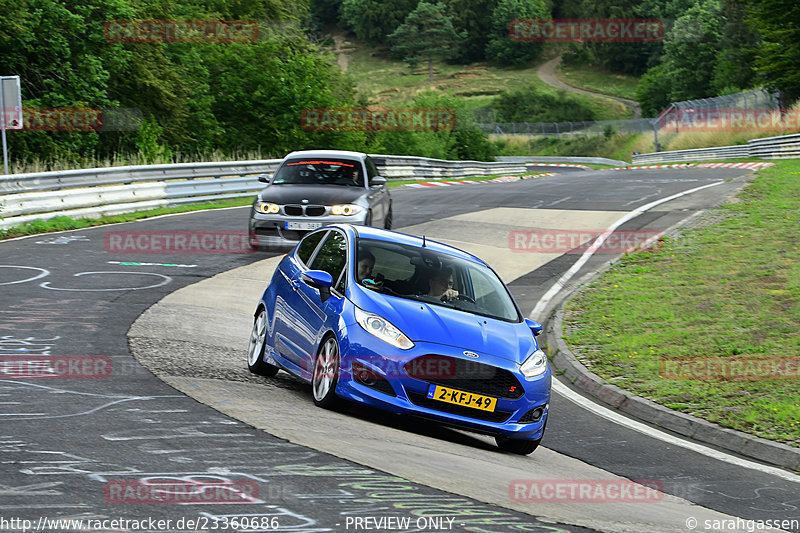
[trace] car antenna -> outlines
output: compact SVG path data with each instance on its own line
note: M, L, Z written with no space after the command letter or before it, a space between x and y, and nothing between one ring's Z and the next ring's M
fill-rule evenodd
M423 240L422 247L425 248L426 246L426 239L424 234L423 233L422 240Z

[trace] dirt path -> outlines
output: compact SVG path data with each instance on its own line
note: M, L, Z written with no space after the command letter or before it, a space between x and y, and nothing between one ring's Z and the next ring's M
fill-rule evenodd
M641 118L641 109L637 101L607 95L576 88L566 84L557 78L555 72L561 60L561 56L557 57L544 63L537 68L537 75L543 82L551 86L569 91L592 96L607 98L619 102L633 110L633 119Z
M337 57L337 62L343 72L347 71L349 64L349 59L348 52L351 52L355 49L346 41L343 33L337 33L333 35L335 45L333 50Z

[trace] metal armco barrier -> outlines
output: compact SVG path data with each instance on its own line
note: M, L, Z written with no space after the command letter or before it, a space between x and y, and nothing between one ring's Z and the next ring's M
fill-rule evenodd
M259 174L275 172L282 159L271 160L135 166L34 173L0 176L0 228L7 228L38 219L46 219L61 215L77 218L94 217L199 202L239 197L255 196L265 186L256 179ZM373 155L380 173L388 179L409 178L429 179L444 178L452 179L497 174L522 174L526 172L525 165L518 162L451 161L409 156Z
M755 157L766 159L795 158L800 157L800 134L755 139L749 140L747 145L741 145L662 152L643 154L633 156L633 164L647 164L736 158Z

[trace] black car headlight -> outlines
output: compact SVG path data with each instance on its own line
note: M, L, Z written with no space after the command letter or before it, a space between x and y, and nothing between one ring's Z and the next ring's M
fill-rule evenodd
M276 204L268 202L256 202L254 205L255 210L263 214L277 214L280 210L280 206Z
M545 352L539 349L528 357L526 361L521 365L520 369L524 376L528 378L532 378L542 374L547 370L547 358Z

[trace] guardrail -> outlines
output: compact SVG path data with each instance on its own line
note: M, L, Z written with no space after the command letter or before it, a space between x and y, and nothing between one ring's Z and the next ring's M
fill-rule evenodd
M632 161L634 165L691 161L722 159L741 158L750 157L749 147L745 145L730 146L672 151L633 155Z
M756 139L748 141L748 145L751 157L759 157L767 159L794 158L800 157L800 134Z
M600 157L556 156L500 156L495 159L501 162L530 163L534 162L539 163L563 163L586 164L595 164L617 166L629 166L628 162Z
M282 159L269 160L133 166L19 174L0 177L0 228L7 228L37 219L46 219L61 215L77 218L102 216L155 208L230 198L254 196L265 186L256 179L259 174L275 172ZM452 161L409 156L373 155L380 173L389 179L411 178L428 179L452 179L499 174L522 174L526 172L525 165L517 162Z
M755 139L749 140L747 145L739 145L652 153L634 155L632 159L634 165L688 161L709 160L754 157L765 159L794 158L800 157L800 134Z

